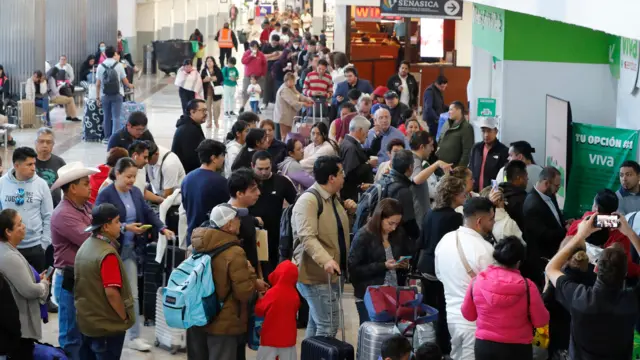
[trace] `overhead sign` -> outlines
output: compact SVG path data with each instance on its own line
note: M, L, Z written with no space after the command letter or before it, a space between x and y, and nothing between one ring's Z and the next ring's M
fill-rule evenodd
M477 115L479 117L496 117L496 103L497 103L495 98L478 98Z
M391 15L407 17L422 17L431 18L452 19L461 20L463 13L463 4L462 0L380 0L380 8L383 15Z
M404 19L400 16L383 16L380 7L358 6L355 9L355 13L354 20L357 22L379 22L382 20L390 20L394 21Z

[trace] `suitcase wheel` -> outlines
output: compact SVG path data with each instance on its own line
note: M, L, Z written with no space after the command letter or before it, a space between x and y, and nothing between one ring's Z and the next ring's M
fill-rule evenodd
M179 347L177 346L172 346L169 351L171 355L175 355L179 351Z
M154 346L157 347L161 346L160 345L160 343L158 339L157 338L154 342Z

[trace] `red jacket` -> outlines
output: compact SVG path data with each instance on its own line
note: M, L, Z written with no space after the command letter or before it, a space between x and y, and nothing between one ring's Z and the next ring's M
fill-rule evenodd
M107 164L102 164L97 167L101 172L94 174L89 177L91 189L91 195L89 201L92 204L94 204L98 194L100 188L103 183L108 177L111 168Z
M255 307L255 314L264 318L260 340L260 345L281 348L292 347L296 345L297 339L297 330L296 317L300 304L300 300L296 288L296 283L298 279L298 269L291 261L285 260L277 266L275 270L269 275L269 281L272 286L267 292L263 298L258 300Z
M253 75L260 77L266 75L267 67L267 63L266 58L263 52L258 51L255 57L251 55L251 50L246 50L243 55L241 61L245 66L244 76L249 77Z
M261 44L265 44L269 43L269 36L270 34L274 29L270 27L264 28L260 36L260 40Z
M630 250L632 246L630 240L617 229L609 229L609 234L608 239L602 248L606 248L611 246L615 243L619 243L622 247L627 255L628 263L628 272L627 277L636 277L640 276L640 265L634 263L632 259ZM575 236L577 233L578 225L583 221L585 217L592 215L595 212L586 212L583 217L579 220L574 221L567 232L566 236ZM607 231L605 228L599 231Z

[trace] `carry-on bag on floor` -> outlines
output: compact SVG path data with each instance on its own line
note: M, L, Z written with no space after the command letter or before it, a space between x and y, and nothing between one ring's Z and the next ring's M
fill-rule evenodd
M130 115L134 112L141 112L146 113L146 106L142 103L138 103L134 101L127 101L123 102L120 115L118 127L117 128L119 129L125 126L128 120ZM133 96L133 93L131 93L130 96Z
M34 343L33 358L35 360L67 360L68 358L63 350L59 347L55 347L52 345L45 343L41 343L37 341Z
M82 127L82 139L85 141L100 141L103 137L103 123L104 115L103 108L97 105L96 100L87 98L84 103L84 115Z
M164 278L167 278L173 269L175 267L185 259L185 251L176 246L173 246L168 240L167 250L163 260L163 264L160 264L155 261L157 245L155 242L147 245L145 251L143 270L143 279L142 312L145 320L144 323L145 326L153 326L156 319L156 298L158 289L165 285ZM168 252L175 254L175 261L173 256L167 257Z
M332 337L320 336L316 336L305 339L301 345L301 360L354 360L354 350L353 346L345 342L345 331L344 316L342 304L342 292L341 279L339 276L338 281L338 300L337 298L340 328L342 332L342 341ZM332 297L331 282L331 275L328 273L330 298ZM333 321L333 316L330 320Z
M20 128L33 128L38 126L37 121L35 109L35 102L32 100L18 100L18 115L20 122Z
M166 286L168 277L165 271L163 272L162 279L162 286L157 289L155 300L155 313L156 317L155 326L155 341L153 345L169 350L171 354L175 354L181 350L186 350L186 329L180 329L170 328L167 324L164 314L163 307L163 286ZM164 266L166 270L171 265L175 265L180 259L176 257L176 252L180 249L176 246L167 246L164 256ZM169 260L169 252L172 253L170 263ZM184 259L184 254L181 254L183 261Z
M365 322L360 326L358 334L357 353L357 360L378 360L380 356L382 343L394 334L395 322L370 322Z
M324 122L328 129L332 120L325 116L329 116L329 109L327 103L327 98L320 96L311 97L315 103L311 106L305 109L305 114L303 123L309 123L313 125L318 122Z

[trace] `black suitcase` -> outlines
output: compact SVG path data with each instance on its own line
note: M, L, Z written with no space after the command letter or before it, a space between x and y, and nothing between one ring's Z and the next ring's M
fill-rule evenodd
M342 287L338 285L339 293L337 301L338 305L340 327L342 332L342 341L332 337L320 336L316 336L305 339L301 345L301 360L354 360L355 354L353 346L345 341L345 335L344 314L342 306ZM331 290L331 277L329 274L329 285ZM340 277L338 280L340 285L341 280Z
M163 280L163 272L165 276L165 279L169 278L171 271L186 258L186 252L178 247L171 245L172 243L169 239L167 248L161 264L155 262L157 244L155 242L147 245L144 258L143 271L143 280L142 311L145 321L145 326L150 326L154 325L155 317L157 289L164 285ZM172 256L166 256L175 250L175 264Z
M85 107L84 105L85 114L83 119L82 134L82 139L85 141L98 141L102 140L103 136L103 121L104 117L103 108L98 106L95 99L85 99Z

